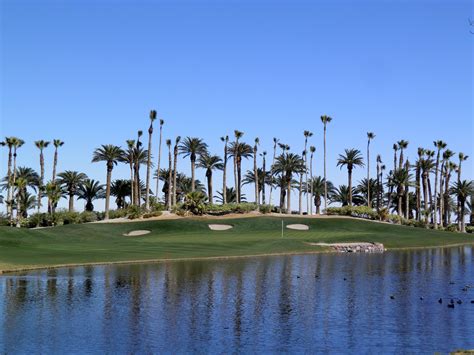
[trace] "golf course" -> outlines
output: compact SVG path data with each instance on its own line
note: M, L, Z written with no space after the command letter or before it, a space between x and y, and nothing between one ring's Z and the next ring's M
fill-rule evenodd
M92 223L37 229L25 229L4 227L0 228L0 272L83 264L151 261L264 255L321 252L329 250L311 243L372 242L382 243L387 249L439 247L464 244L474 244L474 236L470 234L453 233L374 222L351 218L319 218L262 216L230 219L188 218L120 223ZM230 225L232 229L222 230L210 230L209 224ZM291 224L301 224L309 226L309 230L296 230L285 228ZM132 236L134 231L145 231L150 233ZM282 237L282 220L284 225Z

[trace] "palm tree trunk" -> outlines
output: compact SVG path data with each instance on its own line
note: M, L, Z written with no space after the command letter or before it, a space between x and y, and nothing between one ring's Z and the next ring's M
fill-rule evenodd
M377 173L377 186L376 203L376 208L378 212L380 209L380 168L379 159L377 159L377 163L376 167Z
M74 212L74 193L69 193L69 204L68 208L69 212Z
M272 195L274 179L273 172L273 167L275 162L276 156L276 143L274 143L274 147L273 154L272 163L270 171L271 180L270 186L269 203L270 207L272 204Z
M262 193L262 202L265 206L266 200L265 191L266 183L265 178L266 180L266 162L265 155L263 155L263 164L262 171L263 169L263 174L262 189L261 187Z
M209 202L212 206L213 202L213 194L212 177L212 171L208 171L206 174L208 182L208 194Z
M156 192L155 192L157 200L158 200L159 196L159 192L160 176L160 167L161 159L162 141L162 125L160 122L160 126L159 145L158 157L157 168L157 177L156 188Z
M106 187L106 192L105 211L105 215L104 219L107 220L109 219L109 215L110 197L111 183L112 175L113 163L106 163L110 166L107 167Z
M451 170L447 171L447 175L445 181L445 186L443 199L444 201L444 216L443 214L444 223L447 227L449 224L449 219L448 217L450 214L449 195L449 187L451 175Z
M405 219L409 220L409 189L408 180L407 178L407 182L404 187L405 189ZM410 165L408 159L407 159L405 164L405 168L408 173L409 171Z
M43 152L44 151L40 150L40 177L38 190L37 205L37 211L38 215L40 213L41 203L41 199L43 187L44 173L44 159Z
M310 161L310 179L311 183L310 194L310 201L311 199L310 208L310 215L314 214L313 213L313 176L313 154L311 154ZM317 214L319 214L318 212Z
M323 140L324 150L324 200L325 212L327 209L327 202L328 196L327 189L327 185L326 166L326 153L327 155L326 148L326 123L324 123L324 136Z
M304 174L300 173L299 188L299 210L298 210L300 215L304 214L303 213L302 208L302 195L303 179L303 175Z
M431 185L431 181L429 175L428 177L428 189L429 193L430 207L430 213L431 223L434 223L433 212L434 212L433 203L433 197Z
M465 201L461 201L460 206L461 213L457 220L459 220L461 225L461 230L460 228L461 233L466 233L465 224L465 217L464 219L465 211Z
M10 217L11 219L12 213L12 204L11 202L13 198L12 197L12 170L11 172L12 166L12 147L10 146L9 148L7 174L7 180L8 178L7 185L7 210Z
M307 137L305 140L304 152L305 152L304 158L305 170L305 184L306 204L306 210L308 216L310 213L310 197L308 191L309 186L308 185L308 169L307 154L308 156L307 149Z
M321 198L319 195L317 196L315 196L314 199L315 199L316 213L318 215L320 214Z
M177 201L177 169L178 149L178 145L176 144L174 148L174 158L173 177L173 185L172 183L173 188L172 201L172 205L175 206Z
M241 203L241 159L239 155L237 162L237 176L238 194L238 203Z
M194 192L195 190L195 165L196 157L191 154L191 191Z
M402 194L398 194L398 214L400 218L400 222L399 222L401 225L401 217L403 217L402 208L402 204L403 196Z
M56 181L56 172L58 157L58 147L56 146L55 148L53 162L52 181L54 184ZM48 212L50 213L52 208L51 201L49 197L48 198Z
M291 176L288 177L287 186L287 213L290 214L291 214L291 179L292 181Z
M151 171L151 161L152 141L153 129L152 124L150 124L148 142L147 166L146 186L145 197L145 208L148 212L150 209L150 198L149 193L150 193Z
M443 161L440 172L439 191L439 223L441 228L445 227L444 226L444 222L443 218L444 212L444 194L443 190L444 178L445 162Z
M13 170L12 189L12 198L14 193L15 187L17 170L16 166L17 156L17 146L14 147L13 160ZM17 196L17 205L16 212L17 216L19 212L19 206L18 208L19 200ZM13 209L10 217L11 219L11 223L13 226Z
M234 152L233 160L234 176L234 183L235 187L236 199L237 203L239 203L239 190L238 185L237 168L237 161L236 152Z
M349 197L349 206L352 206L352 169L348 168L348 179Z
M437 157L435 169L435 176L434 197L434 204L433 215L434 229L438 229L437 219L438 207L438 181L439 169L440 153L440 149L438 149L437 153Z
M458 227L458 231L462 231L462 224L461 220L465 219L464 218L464 214L462 214L461 207L461 202L459 196L457 199L457 205ZM457 177L458 185L461 181L461 174L462 164L462 160L460 159L459 161ZM461 217L462 215L462 219Z
M420 183L421 175L421 171L419 165L419 161L417 162L416 173L416 220L419 221L421 220L421 212L420 214L421 206L421 190L420 186L421 182Z
M224 153L223 172L223 186L222 190L223 194L223 204L226 204L227 202L227 192L226 194L227 188L226 184L227 172L227 158L228 160L227 153L227 139L225 142Z
M257 165L257 150L258 149L254 148L254 165L255 189L255 202L258 206L260 204L259 197L259 181Z
M168 211L172 210L171 209L172 197L171 199L172 193L172 171L173 173L172 166L172 160L171 147L169 147L169 165L168 184L167 199Z
M370 209L371 205L370 184L370 140L369 138L367 145L367 205Z
M134 205L135 203L135 198L134 200L135 194L134 195L135 186L133 170L133 164L134 163L130 162L130 181L131 197L130 195L131 201L131 205Z
M425 218L425 222L428 226L428 218L429 214L428 212L429 208L428 193L428 181L427 172L423 172L422 179L423 177L423 193L424 197L423 198L424 202Z

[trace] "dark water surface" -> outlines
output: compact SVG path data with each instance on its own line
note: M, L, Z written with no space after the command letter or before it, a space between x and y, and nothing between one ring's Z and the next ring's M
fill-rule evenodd
M474 277L474 246L459 248L386 253L382 255L310 255L142 265L86 267L48 271L38 271L20 275L5 275L0 277L0 353L73 353L242 352L279 352L422 353L445 352L460 348L474 348ZM454 309L446 307L450 298L463 300ZM465 284L473 287L463 291ZM442 304L437 303L441 296L444 300Z

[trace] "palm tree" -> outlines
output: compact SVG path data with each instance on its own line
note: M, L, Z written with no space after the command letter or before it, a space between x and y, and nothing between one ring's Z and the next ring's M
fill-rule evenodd
M166 143L168 150L169 165L168 172L168 184L167 203L167 208L169 212L171 210L171 206L172 200L171 202L172 190L172 176L173 172L172 167L172 163L171 144L171 140L167 138Z
M65 196L65 192L57 182L49 181L44 187L44 192L50 202L51 200L51 210L49 211L52 216L55 212L56 207L60 199Z
M161 157L162 143L162 133L163 129L164 121L163 119L160 119L160 127L159 146L158 156L157 169L158 173L160 170ZM157 178L156 185L156 198L158 199L159 190L159 186L160 180L161 179Z
M300 173L299 175L300 175L298 188L299 194L299 207L298 212L301 216L303 214L302 207L302 197L304 188L303 187L303 174L306 173L306 150L305 149L302 153L302 156L305 167Z
M390 183L392 184L392 186L397 188L397 192L398 206L397 212L400 217L403 217L403 198L405 195L405 188L411 184L411 175L408 169L404 168L401 169L397 169L393 172Z
M455 153L448 149L443 152L441 166L440 170L439 191L439 218L440 226L443 227L444 225L444 217L443 219L444 214L445 204L444 205L445 199L445 191L443 191L445 181L447 178L447 167L449 163L449 160L453 157Z
M463 180L463 181L455 183L451 189L451 193L457 196L460 206L460 214L458 214L458 221L460 224L460 233L466 233L465 226L465 206L467 198L471 196L474 192L474 185L472 181Z
M368 199L367 201L367 205L370 209L371 205L371 200L370 185L369 183L371 179L370 178L370 142L375 138L375 134L372 132L367 132L367 136L368 140L367 145L367 195Z
M333 188L333 189L330 195L330 203L335 202L339 203L343 206L347 206L352 203L355 205L359 206L364 204L364 198L356 192L356 188L349 189L347 185L341 185L337 188Z
M87 178L88 178L86 174L75 171L68 170L58 174L59 179L58 180L58 185L64 185L69 197L69 212L74 212L74 197L77 193L77 191Z
M399 163L398 169L402 169L403 168L404 160L404 153L403 155L404 150L408 147L409 142L404 140L400 140L397 144L398 144L398 149L400 150Z
M263 168L258 168L257 171L259 194L262 193L262 202L264 199L264 195L265 185L271 183L271 176L270 172L266 171L264 172ZM251 184L255 185L255 180L256 182L255 176L256 176L254 171L252 170L248 170L244 176L242 180L242 185L246 185Z
M36 197L27 191L23 193L20 193L18 204L18 208L19 214L22 218L27 218L28 216L28 211L36 207ZM17 178L17 186L18 184L19 178L18 180Z
M20 223L20 219L22 215L21 211L23 206L21 204L22 200L21 199L21 191L26 190L27 184L27 180L23 178L18 178L15 182L15 187L17 188L16 197L16 206L17 210L16 221L18 227ZM12 225L12 220L11 223Z
M150 201L149 197L150 193L151 171L152 164L151 162L152 156L151 158L152 147L153 125L153 123L156 119L156 114L157 116L156 110L151 110L149 115L150 121L150 125L148 131L149 137L148 135L147 169L146 185L145 198L145 208L148 212L150 209Z
M213 191L212 176L213 170L222 170L224 167L221 159L218 155L201 154L199 157L197 166L200 168L206 169L206 176L208 184L208 195L209 203L213 205Z
M454 163L450 161L446 164L446 174L443 200L444 200L443 204L444 208L444 214L443 218L444 220L444 224L447 226L449 223L450 225L451 208L449 191L451 176L452 176L452 172L457 170L458 168L457 164Z
M437 150L436 160L435 171L435 181L434 202L434 208L433 212L434 224L434 229L438 229L437 218L437 214L438 210L437 206L438 198L438 182L439 170L440 156L441 150L445 149L447 145L446 143L440 140L433 142Z
M224 199L224 197L228 204L229 203L236 203L237 201L237 197L235 189L233 187L229 188L226 188L226 192L224 195L222 191L218 191L217 193L216 200L221 203L223 204ZM246 196L242 195L242 200L245 201L245 197Z
M465 155L464 153L460 152L458 155L459 163L458 161L457 180L458 184L460 184L461 180L462 166L462 162L467 160L469 156ZM457 214L458 216L461 215L461 210L460 201L458 197L457 204ZM458 218L458 230L461 231L461 222Z
M356 149L345 149L345 153L339 155L339 158L337 164L341 169L345 166L347 167L348 175L348 179L349 201L349 206L352 206L352 173L354 168L358 166L363 167L364 165L363 158L360 151Z
M258 177L257 170L257 150L259 142L259 138L257 137L255 140L253 150L254 173L256 177L257 175ZM254 186L255 184L255 202L258 206L260 204L259 197L259 183L258 179L255 179Z
M39 141L35 141L35 145L40 151L40 177L38 190L37 205L37 210L38 214L40 212L41 204L41 199L43 191L44 171L44 149L47 148L50 142L42 140L37 140Z
M240 202L240 187L239 183L237 167L238 163L237 164L238 157L236 154L232 154L229 156L233 157L234 178L234 183L235 189L237 196L237 202ZM235 140L232 145L233 147L234 148L239 145L239 140L244 134L245 133L237 130L234 130L234 134Z
M55 147L54 154L53 167L52 178L53 183L56 179L56 172L58 160L58 149L64 145L64 142L59 139L54 139L53 141L54 149Z
M434 162L429 151L425 150L425 157L420 159L419 163L421 171L421 175L423 184L423 196L425 215L425 223L428 224L428 217L430 208L429 197L429 175L434 168Z
M376 179L370 178L368 181L367 178L365 178L361 180L355 188L355 191L359 194L364 198L364 204L367 205L367 201L369 200L373 201L379 193L379 187L378 182Z
M279 141L278 139L274 137L273 140L274 143L273 148L273 155L271 168L270 170L272 178L272 181L270 185L270 192L269 201L269 205L272 205L272 199L273 181L273 166L275 162L276 156L276 149Z
M131 184L131 180L117 179L112 182L111 187L111 195L115 197L116 199L115 201L118 209L123 209L127 206L126 199L128 197L130 197L130 201L132 202L131 194L133 190L132 191Z
M393 170L394 172L397 168L397 152L399 148L398 144L393 144L393 147L392 147L394 151L394 165Z
M105 194L104 185L101 185L98 181L91 179L85 179L78 189L77 192L78 199L82 199L86 201L85 210L92 212L94 209L93 201L95 200L104 198Z
M420 147L419 147L417 152L418 156L418 158L415 165L416 167L416 174L415 172L416 178L416 220L419 221L421 220L421 167L421 162L423 158L424 154L424 149Z
M177 162L179 150L179 143L181 139L180 135L175 139L174 152L173 176L172 191L172 205L175 206L177 201L177 173L178 175L177 168ZM191 181L191 191L194 191L194 179L192 176ZM191 166L192 164L192 171L194 168L194 164L192 161ZM194 170L192 173L194 177Z
M282 174L283 181L286 185L287 195L287 213L291 213L291 196L292 180L293 174L299 174L304 172L304 161L301 156L293 153L286 153L277 157L274 168L275 173Z
M304 149L305 153L304 157L305 165L305 185L307 208L307 214L309 214L310 206L310 197L308 193L308 172L307 151L307 146L308 138L312 137L313 133L305 129L304 134L305 140L304 145Z
M380 155L377 155L376 160L377 166L376 164L377 174L377 186L376 184L377 189L376 202L377 211L381 210L380 209L381 204L381 200L382 188L381 190L382 185L381 170L382 160Z
M199 155L205 154L207 151L207 145L201 138L191 137L186 137L180 145L179 147L179 151L183 156L185 158L189 156L190 157L191 167L192 191L195 191L195 164L197 159Z
M14 137L6 137L5 140L4 145L8 147L8 157L7 178L7 211L10 217L11 219L12 217L12 188L13 190L12 181L12 165L13 155Z
M324 116L321 116L321 122L323 123L324 129L324 136L323 140L324 146L324 171L325 191L324 195L325 203L325 209L327 209L327 204L328 194L327 185L326 180L327 182L326 169L326 160L327 156L326 145L326 136L327 124L331 122L332 118L326 115L322 115Z
M135 140L127 140L126 142L127 146L127 150L125 151L121 161L129 164L130 172L131 195L131 204L133 205L135 201L134 195L135 191L134 175L135 149Z
M310 146L310 154L311 152L310 159L310 181L313 181L313 159L316 149L314 146ZM313 186L311 183L311 192L310 190L311 199L312 201L314 192L313 190ZM313 203L311 203L310 206L310 213L312 216L313 212ZM324 180L323 183L324 185Z
M93 154L92 162L96 162L105 161L107 170L106 187L105 215L105 220L109 220L110 192L111 188L112 172L115 165L123 158L124 152L119 146L109 144L107 145L103 145L95 150Z
M316 208L316 214L319 215L322 201L322 197L324 196L325 188L324 178L319 176L315 176L310 178L309 185L309 190L312 196L314 205ZM329 194L331 195L334 190L334 186L329 180L327 183Z
M229 147L230 155L236 162L237 184L236 188L237 196L237 200L239 204L241 201L240 197L241 195L241 175L242 171L241 167L242 163L242 158L250 158L253 154L253 148L249 145L245 143L239 142L232 142Z
M140 139L143 134L143 130L138 130L137 134L137 138L136 145L134 149L134 188L135 190L134 195L135 201L134 203L138 206L142 205L141 204L141 195L140 186L141 182L140 177L140 168L139 151L141 151L142 141L141 143Z
M11 200L13 200L13 196L15 187L18 188L17 184L16 183L16 176L17 168L16 170L17 160L17 149L21 147L25 142L21 139L16 137L12 137L11 136L10 141L13 146L13 174L12 185ZM12 212L10 216L11 220L11 225L13 225L13 214ZM18 213L18 207L17 209L17 215Z
M227 170L228 150L228 146L229 136L227 135L225 136L220 138L223 143L224 141L224 151L223 170L223 186L222 191L226 191L227 189L226 181L227 177ZM227 203L226 198L226 194L223 194L223 199L222 203L225 204Z

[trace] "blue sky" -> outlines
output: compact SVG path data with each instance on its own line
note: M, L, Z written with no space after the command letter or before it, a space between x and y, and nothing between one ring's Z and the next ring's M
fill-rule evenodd
M2 0L1 7L0 135L17 135L28 143L19 151L19 164L38 168L38 155L33 140L62 138L66 143L60 152L59 170L74 169L85 172L91 177L105 182L105 165L89 163L93 149L104 143L122 144L148 125L148 111L154 108L165 121L164 137L195 136L204 138L214 153L222 153L219 137L238 129L245 132L244 140L251 142L258 136L263 150L271 151L272 137L278 137L299 153L303 150L303 129L314 132L311 144L316 146L316 174L322 170L322 127L319 118L322 113L334 117L328 131L328 177L337 184L346 183L346 173L336 168L336 157L346 148L356 147L365 152L367 130L376 133L372 146L373 158L378 152L390 168L392 162L392 144L401 138L409 141L408 157L414 159L418 146L432 148L432 140L444 139L452 150L473 156L473 35L469 33L468 18L474 16L471 2L458 0L434 1L196 1L44 1ZM464 166L465 178L474 178L471 158ZM127 178L127 167L119 166L113 176ZM52 148L46 151L48 179L52 158ZM179 168L189 173L189 161L182 160ZM365 176L365 169L355 171L355 181ZM1 152L2 175L6 165L5 150ZM204 172L200 171L197 176L204 181ZM249 186L246 195L253 196Z

